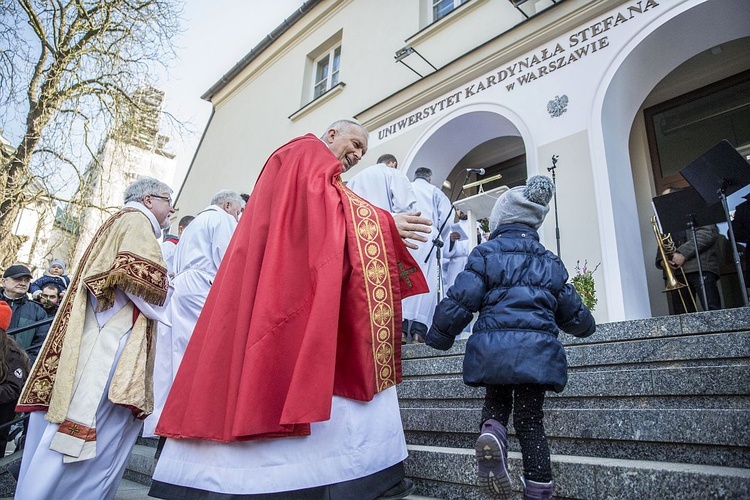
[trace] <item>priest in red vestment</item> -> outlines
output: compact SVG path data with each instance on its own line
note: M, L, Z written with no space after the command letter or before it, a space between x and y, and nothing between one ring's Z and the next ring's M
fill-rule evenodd
M356 122L344 120L333 123L320 139L311 134L294 139L274 152L265 164L220 267L167 400L155 433L169 438L155 472L151 496L180 499L188 492L203 491L220 496L244 495L285 498L297 491L307 498L379 497L405 487L402 464L406 452L394 386L401 381L401 298L428 291L424 278L401 237L427 240L413 231L430 232L418 214L401 215L397 223L388 212L378 209L345 187L339 174L357 164L367 149L367 131Z

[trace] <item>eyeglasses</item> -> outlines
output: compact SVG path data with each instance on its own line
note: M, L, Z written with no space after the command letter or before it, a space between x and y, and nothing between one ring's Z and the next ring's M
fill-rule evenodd
M167 201L171 208L173 201L171 198L172 197L167 197L156 195L151 194L150 196L153 198L157 198L162 200Z

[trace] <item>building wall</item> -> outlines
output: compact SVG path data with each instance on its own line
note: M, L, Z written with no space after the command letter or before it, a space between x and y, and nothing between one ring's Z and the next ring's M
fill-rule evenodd
M90 199L91 207L87 209L82 221L79 237L71 261L71 268L75 268L96 232L106 219L122 207L124 198L124 192L128 185L141 176L149 176L160 180L173 178L176 166L173 158L147 150L135 145L108 138L103 147L99 159L101 166L91 178L95 179Z
M596 275L599 303L595 314L599 322L638 318L666 312L651 258L656 248L649 228L650 200L655 194L642 113L648 102L660 102L680 94L685 89L718 80L721 74L735 74L749 64L746 51L739 50L719 69L699 57L713 47L750 36L750 12L744 0L567 0L518 25L518 13L509 2L473 0L444 20L423 30L423 2L344 2L322 1L212 99L216 110L179 198L179 207L186 215L202 208L214 192L226 187L249 192L267 155L290 138L310 131L318 135L335 119L354 116L370 129L370 151L358 168L345 177L373 163L380 153L395 153L407 175L423 164L433 169L436 184L457 176L456 165L465 166L473 151L494 138L520 138L524 144L528 175L546 173L553 154L559 157L557 176L561 253L572 275L577 260L602 264ZM346 84L307 106L304 92L309 53L340 33L342 44L341 81ZM439 69L420 78L392 58L407 42ZM553 215L541 229L547 247L555 248ZM416 64L414 53L405 60Z

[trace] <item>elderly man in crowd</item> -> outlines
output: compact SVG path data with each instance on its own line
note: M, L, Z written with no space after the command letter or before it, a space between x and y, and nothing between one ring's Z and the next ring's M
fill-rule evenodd
M189 344L158 425L157 434L169 437L155 471L150 496L185 499L187 494L216 498L310 498L375 498L383 495L398 498L410 490L401 464L407 454L395 388L400 379L400 298L425 291L427 286L399 236L425 240L414 231L429 232L428 221L415 216L391 215L360 198L344 186L339 174L357 164L367 150L368 134L359 123L344 120L333 123L320 138L310 134L297 138L276 150L265 164L219 270Z
M47 338L20 397L17 410L31 413L15 498L19 500L49 498L113 498L144 418L153 410L152 378L156 319L162 318L162 305L167 300L168 280L158 241L173 212L170 187L155 179L143 176L126 188L124 208L105 221L84 253Z
M3 275L2 286L2 300L8 303L13 313L8 330L12 330L47 319L47 313L39 304L31 300L28 294L32 275L28 267L19 264L8 266ZM27 353L33 362L36 357L49 329L49 325L45 324L19 332L15 336L15 340Z
M221 190L213 198L209 206L197 215L183 233L174 256L174 267L175 275L173 281L174 290L168 309L171 327L160 324L154 376L154 413L146 419L144 426L144 436L152 436L168 393L210 289L237 224L240 215L246 203L236 191Z

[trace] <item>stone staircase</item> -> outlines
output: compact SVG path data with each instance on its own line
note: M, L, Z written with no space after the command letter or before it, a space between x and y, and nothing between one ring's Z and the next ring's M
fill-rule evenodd
M587 340L561 334L569 359L569 382L563 394L548 393L545 403L545 426L550 446L557 497L594 499L651 498L750 498L750 308L735 309L604 324ZM485 498L477 486L473 445L477 436L484 390L463 385L461 377L465 341L458 341L450 351L440 352L423 345L406 345L402 351L404 380L398 389L402 418L410 453L406 463L407 474L416 481L418 495L446 499L466 499ZM521 456L511 423L510 466L514 489L520 497Z
M563 394L548 393L545 403L545 426L551 450L557 498L609 499L750 498L750 307L727 310L604 324L587 340L561 334L568 354L569 382ZM404 381L398 388L403 423L410 454L406 462L407 475L414 479L418 489L409 499L485 499L476 485L474 449L484 394L483 389L464 386L461 377L465 341L458 341L450 351L440 352L423 345L406 345L403 350ZM153 471L155 440L140 438L132 453L124 479L149 485ZM515 494L520 499L521 459L512 424L509 463ZM20 452L0 460L0 497L11 497L15 484L5 468L20 457ZM145 498L145 493L118 493L118 498Z

